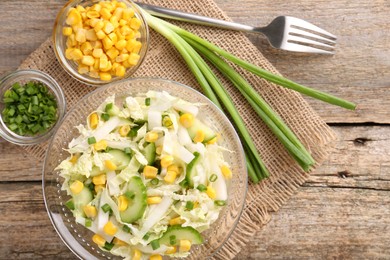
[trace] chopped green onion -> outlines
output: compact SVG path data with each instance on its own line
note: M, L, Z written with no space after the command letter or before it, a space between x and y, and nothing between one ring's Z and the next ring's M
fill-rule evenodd
M111 109L113 108L113 103L108 103L105 107L105 111L106 113Z
M57 120L57 104L54 96L47 91L47 86L40 82L28 82L22 86L18 83L14 83L11 87L5 91L2 97L2 101L5 105L3 110L1 112L3 117L3 121L10 130L17 134L25 136L33 136L47 131ZM29 124L32 125L28 127L24 124Z
M217 180L218 176L216 174L212 174L209 178L210 183L211 182L215 182Z
M146 106L150 106L151 100L149 97L145 99L145 104Z
M218 206L225 206L226 205L226 201L222 200L218 200L214 201L214 204Z
M86 218L85 221L85 226L87 227L91 227L92 225L92 220L88 218Z
M202 192L206 191L207 189L207 187L205 185L201 184L200 183L197 187L198 190Z
M102 113L101 116L102 120L104 121L108 121L110 119L110 115L106 113Z
M110 211L111 211L111 209L110 205L108 205L107 203L105 204L100 208L102 209L104 213L106 213Z
M126 147L124 150L125 153L129 155L131 155L132 151L130 147Z
M157 178L153 178L150 182L153 186L154 184L154 186L159 184L159 179Z
M87 141L89 145L97 143L96 142L96 141L95 137L89 137L87 140Z
M177 242L176 237L175 235L171 235L169 238L170 242L170 245L176 245Z
M105 242L105 244L103 248L109 251L113 248L114 244L113 243Z
M143 237L143 240L148 240L150 236L150 233L146 233Z
M189 186L188 182L185 178L184 180L183 180L178 184L183 188L188 188Z
M159 248L160 246L159 240L153 240L153 242L152 240L150 244L152 248L154 250L155 250Z
M173 126L173 123L169 115L163 115L162 121L162 125L165 127L169 128Z
M130 227L126 226L128 225L123 225L122 230L127 233L132 233Z
M187 201L185 207L187 208L185 209L192 210L194 207L194 202L190 201Z
M74 199L69 199L65 204L66 207L71 210L75 210L75 206L73 200Z

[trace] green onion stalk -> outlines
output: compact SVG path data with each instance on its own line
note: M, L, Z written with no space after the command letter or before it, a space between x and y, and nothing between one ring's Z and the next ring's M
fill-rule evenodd
M256 183L269 176L269 172L264 164L244 123L228 93L212 70L202 57L202 56L214 65L240 92L246 99L259 116L272 131L289 153L306 172L315 162L310 154L288 126L283 121L280 117L253 88L245 79L226 62L220 57L222 57L255 74L281 86L286 87L329 103L353 110L356 106L352 103L322 92L303 86L277 75L273 74L243 60L229 53L209 42L183 29L144 12L148 25L163 36L172 43L184 59L208 98L220 108L225 110L230 116L241 140L245 151L248 173L251 180Z

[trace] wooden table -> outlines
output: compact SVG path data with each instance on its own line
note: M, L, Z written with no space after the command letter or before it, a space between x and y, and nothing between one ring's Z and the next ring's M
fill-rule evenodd
M237 259L288 258L298 259L315 258L390 258L390 47L389 2L384 0L306 0L292 1L276 0L270 1L248 0L216 0L220 7L235 21L256 25L266 24L278 15L291 15L311 21L339 36L336 55L328 56L295 54L271 49L262 36L248 36L283 75L299 82L356 102L360 106L354 113L310 99L307 100L340 137L335 150L330 156L329 160L318 169L288 202L274 215L269 223L242 251ZM19 147L0 140L0 259L57 258L76 258L62 242L52 227L44 206L41 188L41 164L29 156ZM1 25L0 30L0 73L16 69L26 57L50 36L55 15L65 1L32 0L28 1L2 0L0 4Z

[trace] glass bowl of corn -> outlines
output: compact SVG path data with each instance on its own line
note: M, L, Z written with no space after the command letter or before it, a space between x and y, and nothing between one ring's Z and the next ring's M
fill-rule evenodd
M74 0L67 3L60 11L57 16L54 26L53 33L54 51L58 61L65 70L74 78L87 85L99 86L114 81L129 77L136 71L145 58L148 47L149 38L148 27L139 7L130 0L111 0L107 1L85 0Z

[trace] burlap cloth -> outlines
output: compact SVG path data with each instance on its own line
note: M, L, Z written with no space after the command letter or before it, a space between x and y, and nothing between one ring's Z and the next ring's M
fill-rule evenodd
M303 172L291 158L281 144L259 118L236 89L226 81L222 80L231 95L257 146L271 174L270 178L257 185L250 184L244 211L237 227L228 241L215 257L222 259L230 259L236 256L254 234L262 228L270 219L270 213L277 211L280 207L306 179L308 175ZM318 165L325 160L335 136L333 132L326 124L312 109L298 93L281 88L247 72L239 70L265 99L281 116L297 135L312 154ZM181 57L168 41L153 31L150 32L150 47L146 59L133 77L159 77L177 81L201 90L198 84ZM41 70L46 72L56 79L65 92L68 109L75 105L84 95L94 90L95 88L83 85L69 76L60 66L55 57L52 47L51 39L48 39L21 64L20 68L32 68ZM253 44L241 33L215 29L181 23L181 26L205 38L232 53L272 72L278 73ZM166 0L148 0L149 3L227 20L230 20L217 6L212 0L180 0L176 1ZM47 144L23 147L27 152L41 160L44 158Z

